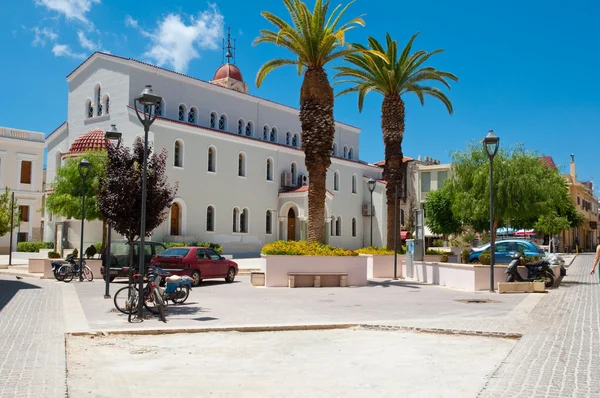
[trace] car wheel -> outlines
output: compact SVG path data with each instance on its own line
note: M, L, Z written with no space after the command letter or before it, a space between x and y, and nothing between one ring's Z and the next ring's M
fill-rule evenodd
M198 287L201 282L202 281L200 271L196 270L194 271L193 271L191 275L193 288L194 287Z
M231 283L234 282L236 273L234 267L230 267L229 269L226 277L225 280L227 283Z

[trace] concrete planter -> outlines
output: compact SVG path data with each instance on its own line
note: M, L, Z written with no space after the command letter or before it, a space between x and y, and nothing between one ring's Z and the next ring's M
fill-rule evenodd
M382 255L360 254L361 257L366 257L367 261L367 278L393 278L394 270L394 255ZM397 255L397 276L402 277L402 263L406 261L406 255Z
M94 277L95 278L102 278L101 272L102 260L100 259L85 259L87 265L91 270Z
M44 273L45 263L45 261L48 261L48 259L29 259L28 272L31 273Z
M265 273L263 272L251 272L251 282L253 286L265 286Z
M346 256L342 257L332 256L292 256L262 255L265 259L265 287L288 287L288 273L295 272L304 273L317 272L348 273L347 282L348 286L367 286L367 257L363 256ZM324 280L321 286L327 286Z
M440 258L440 255L425 255L423 261L428 262L439 262Z

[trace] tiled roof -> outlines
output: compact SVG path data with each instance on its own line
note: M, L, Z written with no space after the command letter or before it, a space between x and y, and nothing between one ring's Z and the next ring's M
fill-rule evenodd
M551 156L544 156L540 157L540 162L553 169L556 169L557 171L557 167Z
M89 150L102 150L106 149L105 132L99 129L95 129L82 135L75 140L70 146L69 153L83 153Z
M374 163L374 165L380 167L384 167L386 163L385 160L384 160ZM404 156L403 159L403 163L406 162L412 161L415 159L408 157Z
M309 187L308 185L304 185L299 187L290 189L285 191L280 192L280 194L299 193L307 192L309 191ZM332 191L326 190L330 195L333 195Z
M239 81L244 81L240 70L237 66L228 63L223 65L218 68L214 75L213 80L218 80L223 79L229 77Z

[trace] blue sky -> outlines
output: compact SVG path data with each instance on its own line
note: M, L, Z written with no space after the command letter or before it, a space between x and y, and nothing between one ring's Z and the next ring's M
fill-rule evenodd
M357 0L349 9L347 16L364 15L367 26L350 33L348 40L364 42L369 35L383 40L386 31L403 44L416 32L421 32L413 48L429 50L444 48L445 52L431 59L432 66L455 73L460 79L448 94L454 103L455 113L450 117L442 105L430 98L423 108L414 97L407 97L404 151L407 156L430 156L448 162L450 150L461 149L469 140L479 140L492 128L506 147L522 141L527 148L551 156L567 173L570 152L575 154L579 179L600 181L600 98L600 82L585 72L600 70L600 54L598 50L600 5L592 0L539 0L482 2L478 0L411 2ZM4 55L0 64L4 93L0 98L0 125L49 133L66 119L67 107L67 85L64 77L95 49L143 60L208 80L221 62L221 42L223 27L230 26L237 41L237 62L253 94L297 107L301 79L292 67L281 69L269 75L261 89L255 87L254 78L260 65L275 56L285 56L286 52L265 44L253 47L252 42L262 28L271 28L259 13L268 10L283 17L287 17L282 0L243 1L151 0L131 2L112 0L19 0L3 5L3 22L0 26L0 51ZM373 162L383 157L380 123L381 96L369 94L362 114L357 111L355 94L336 99L335 119L361 127L361 159Z

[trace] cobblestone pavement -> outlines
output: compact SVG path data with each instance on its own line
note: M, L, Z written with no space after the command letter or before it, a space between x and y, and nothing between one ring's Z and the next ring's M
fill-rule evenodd
M579 255L571 266L559 289L550 292L532 311L523 337L495 372L478 396L483 398L500 397L600 397L600 316L599 312L600 296L600 286L598 286L598 276L589 274L593 260L593 255Z
M62 286L54 282L37 280L32 278L18 280L14 277L0 276L0 397L66 397L66 375L63 300L61 292Z

